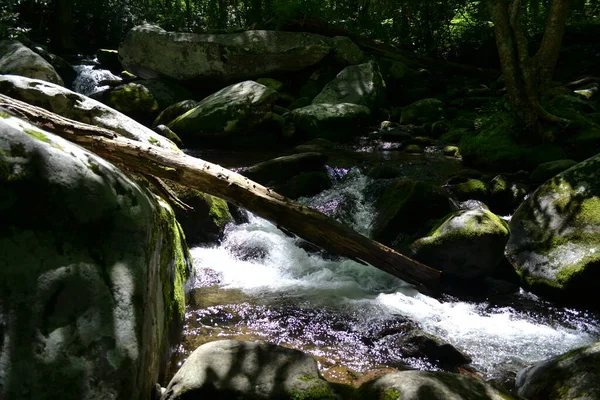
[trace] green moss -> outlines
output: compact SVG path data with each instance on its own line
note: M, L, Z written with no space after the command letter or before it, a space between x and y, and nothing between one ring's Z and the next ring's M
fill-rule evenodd
M43 133L39 131L32 129L24 129L23 131L29 135L37 139L46 143L51 143L50 139Z
M314 377L302 377L299 379L308 382L315 381L313 386L309 388L302 390L297 389L292 391L290 398L292 400L335 400L336 398L331 389L326 382Z
M158 140L152 137L150 137L149 140L150 143L154 145L158 145L161 143Z
M222 227L233 220L227 203L225 200L209 195L205 195L209 198L210 206L209 213L212 218L214 222L217 226Z
M397 400L401 399L401 392L395 389L389 389L380 393L378 397L378 400Z
M101 170L99 165L91 161L88 163L88 167L97 175L101 175Z
M5 112L0 110L0 118L5 119L11 118L9 114Z

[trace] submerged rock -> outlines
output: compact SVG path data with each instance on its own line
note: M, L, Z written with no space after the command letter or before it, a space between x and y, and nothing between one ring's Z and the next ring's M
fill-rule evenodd
M229 83L242 80L257 78L278 72L297 71L317 63L330 52L329 39L323 36L307 33L251 30L239 33L223 34L200 34L168 32L154 25L140 25L129 31L119 49L119 53L123 66L129 71L145 79L164 77L180 80L215 80Z
M233 398L241 400L266 399L335 400L337 397L332 386L320 376L316 361L311 357L299 351L267 343L230 340L222 340L202 345L192 353L170 382L161 400L169 400L199 398Z
M265 86L252 81L244 81L227 87L205 98L194 108L167 124L187 145L200 143L205 137L226 137L246 134L254 127L268 118L271 110L277 98L277 93Z
M347 67L338 74L334 80L327 84L319 94L313 99L312 104L339 104L348 103L362 105L372 109L381 103L385 98L385 85L378 66L374 61L362 64Z
M0 75L0 92L14 98L45 109L61 116L85 123L97 126L111 130L125 137L144 143L172 150L178 149L174 143L130 118L95 100L57 85L39 80L16 76Z
M11 399L149 399L155 384L164 372L169 353L181 334L185 305L184 285L190 273L189 255L182 232L167 204L132 181L114 166L80 147L3 112L0 117L0 290L2 297L0 313L2 344L0 348L0 398Z
M17 40L4 40L0 42L0 74L6 74L17 75L35 79L38 79L60 85L64 85L63 79L58 74L52 65L39 55Z
M509 231L506 223L486 209L458 210L446 217L426 236L415 241L411 247L414 258L434 268L444 271L445 274L466 279L479 278L491 275L495 268L504 257L504 248L508 239Z
M502 392L487 384L480 379L470 375L462 375L444 372L404 371L385 375L364 384L358 390L358 398L368 400L382 399L389 400L432 400L436 399L453 400L509 400L513 397Z
M600 398L600 387L598 383L600 379L600 343L596 343L589 346L573 350L566 353L535 364L519 372L517 376L516 385L519 395L532 400L543 400L547 399L560 400L576 399L585 400L594 400Z
M293 110L286 119L285 133L289 136L311 138L322 138L335 141L348 141L361 131L368 121L371 113L368 107L354 104L344 103L342 104L315 104Z
M600 277L600 183L597 178L600 168L600 156L595 156L559 174L539 187L516 211L510 223L511 235L506 248L506 255L521 277L522 281L536 293L543 294L558 300L596 308L600 307L600 301L590 294L595 293L597 281Z

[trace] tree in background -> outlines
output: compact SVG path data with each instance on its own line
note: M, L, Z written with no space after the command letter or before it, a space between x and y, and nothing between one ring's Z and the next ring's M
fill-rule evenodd
M563 123L567 121L550 113L544 109L540 101L542 95L549 88L560 50L568 15L568 8L569 0L552 0L549 10L542 39L537 52L532 56L529 51L529 44L523 28L522 21L524 7L521 0L488 0L489 9L495 28L497 48L508 95L514 114L519 121L524 123L526 127L543 133L545 126L549 123ZM539 2L535 1L536 5L534 11L538 12Z

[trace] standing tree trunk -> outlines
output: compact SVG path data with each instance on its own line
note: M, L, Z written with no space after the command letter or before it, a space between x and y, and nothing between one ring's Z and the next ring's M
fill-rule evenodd
M54 21L55 25L53 41L54 47L62 52L67 53L73 51L75 47L73 35L73 7L72 0L56 0L54 3Z
M546 123L562 123L567 121L552 114L545 110L540 103L540 97L549 85L557 62L568 13L568 6L569 0L553 0L549 11L543 38L537 53L533 56L529 55L528 42L520 22L522 10L521 0L488 0L488 5L495 27L496 41L502 70L510 102L516 118L523 123L528 129L543 133Z

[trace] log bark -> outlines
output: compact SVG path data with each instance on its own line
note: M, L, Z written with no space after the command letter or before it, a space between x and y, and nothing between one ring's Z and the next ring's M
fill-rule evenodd
M247 210L267 220L328 251L369 264L416 286L419 291L429 294L437 294L440 289L441 272L418 262L360 234L348 227L304 205L294 202L243 176L214 164L186 155L182 152L167 150L121 137L112 131L68 119L42 109L0 94L0 108L79 145L110 161L124 165L129 170L143 174L168 179L218 197Z

